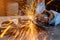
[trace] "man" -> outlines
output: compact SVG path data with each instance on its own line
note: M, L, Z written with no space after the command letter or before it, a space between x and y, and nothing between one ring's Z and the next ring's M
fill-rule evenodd
M50 10L50 12L54 14L54 18L48 23L51 24L56 26L56 25L60 24L60 13L56 12L57 11ZM38 3L36 10L36 13L39 14L43 13L46 9L45 7L45 3L44 0L42 2Z

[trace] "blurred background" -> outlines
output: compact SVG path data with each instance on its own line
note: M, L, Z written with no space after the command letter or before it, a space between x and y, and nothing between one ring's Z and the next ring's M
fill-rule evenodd
M20 16L20 15L22 16L22 15L25 15L25 11L24 11L26 9L26 6L28 6L32 2L32 0L0 0L0 17L4 17L4 16ZM60 12L60 0L45 0L45 5L46 5L46 8L47 10L55 10L55 11ZM48 40L60 40L60 29L59 29L60 27L50 27L46 29L48 30L49 34ZM0 39L0 40L7 40L8 39L8 35L3 37L5 37ZM13 19L17 23L18 23L18 20L19 20L19 22L21 22L21 23L24 24L24 23L22 23L23 21L21 22L21 20L20 19L17 19L15 20ZM48 2L51 1L49 4L47 5ZM0 23L2 20L0 20ZM36 1L37 2L37 0ZM1 30L0 31L1 32ZM3 18L4 19L4 18ZM1 28L0 28L1 29Z
M26 8L26 4L28 4L29 5L31 1L32 0L0 0L0 16L6 16L10 15L8 16L16 15L14 16L19 15L23 15L24 13L22 9L25 9ZM46 5L46 7L47 10L53 9L54 10L60 12L60 0L46 0L45 1L46 4L50 1L52 1L50 4ZM27 1L28 1L28 2L27 3ZM20 12L21 12L21 13L20 14Z

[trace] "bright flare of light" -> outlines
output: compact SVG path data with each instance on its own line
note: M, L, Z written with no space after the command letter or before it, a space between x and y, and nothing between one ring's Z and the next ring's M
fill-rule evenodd
M38 37L43 35L44 32L40 32L40 35L37 28L35 24L34 26L34 22L33 24L35 13L34 15L35 7L34 2L36 5L36 0L33 0L31 4L28 6L30 7L25 10L26 14L29 18L30 19L29 22L30 20L29 25L27 25L24 27L19 29L18 27L19 30L16 29L16 31L15 35L10 37L9 40L40 40ZM45 37L44 35L42 40L46 40L46 35Z

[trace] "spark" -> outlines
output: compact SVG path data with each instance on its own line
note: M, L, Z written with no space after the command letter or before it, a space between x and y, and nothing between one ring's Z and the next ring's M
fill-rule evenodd
M35 8L37 3L36 0L33 0L28 7L30 8L26 8L25 12L29 19L30 19L29 22L25 22L28 24L26 25L25 26L21 28L17 27L16 28L15 30L13 29L14 30L12 34L10 36L8 40L39 40L39 38L38 37L42 35L43 35L44 31L42 33L42 29L41 32L40 31L34 23L33 23L35 16ZM46 36L45 37L44 35L43 40L46 40ZM22 24L21 26L23 26ZM35 4L35 5L34 6L34 4ZM9 26L9 28L10 28L10 27ZM40 32L40 35L39 33Z

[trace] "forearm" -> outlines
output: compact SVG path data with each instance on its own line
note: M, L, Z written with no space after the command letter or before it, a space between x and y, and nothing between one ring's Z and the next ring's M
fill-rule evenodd
M38 4L42 2L45 2L45 0L38 0Z
M54 13L52 14L56 14L59 13L53 10L50 10L50 12Z

